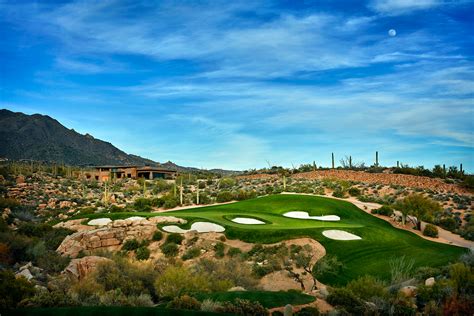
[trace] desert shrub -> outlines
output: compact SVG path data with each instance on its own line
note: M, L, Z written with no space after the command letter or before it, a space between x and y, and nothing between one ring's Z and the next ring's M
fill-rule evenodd
M215 257L218 258L223 258L225 254L225 244L221 242L218 242L214 247L215 253Z
M222 303L208 299L205 299L201 304L201 311L206 312L214 312L214 313L222 311L223 307L222 308Z
M336 188L333 192L332 196L339 198L343 198L345 197L345 193L342 189L338 188Z
M140 243L138 240L134 239L130 239L126 241L125 241L122 247L122 250L128 251L132 251L137 249L140 247Z
M172 233L168 235L165 243L170 243L181 244L184 239L184 237L180 234L174 233Z
M370 275L359 277L359 278L351 281L347 286L348 291L349 290L363 300L367 301L374 297L385 297L388 293L383 282Z
M165 201L164 199L160 198L153 198L152 200L151 198L150 204L151 206L156 207L162 207L164 205Z
M351 314L358 315L364 315L364 302L357 297L353 292L348 289L344 288L334 288L327 297L326 301L330 304L336 307L341 307L345 310Z
M247 289L254 289L259 281L254 276L251 267L238 257L229 258L218 260L201 259L193 267L195 271L207 277L213 286L212 291L225 291L233 286L241 286Z
M167 304L167 308L177 309L188 310L200 310L201 308L201 303L197 300L194 298L187 295L184 295L179 297L175 297L172 301Z
M164 272L157 278L154 284L156 292L160 296L170 298L178 297L184 295L190 295L201 292L208 292L211 286L209 278L199 274L194 274L188 269L182 266L168 266Z
M138 211L146 212L151 210L151 200L150 200L146 198L139 198L134 201L133 207Z
M438 230L436 226L429 224L427 224L423 232L423 235L426 236L436 238L438 237Z
M169 209L177 207L179 203L179 201L177 197L173 197L172 195L168 195L164 197L163 198L164 202L163 206L165 209Z
M163 234L160 230L156 230L158 231L155 231L152 237L152 240L155 241L159 241L163 238Z
M12 271L4 270L0 272L0 308L12 308L16 307L19 302L24 299L33 296L35 292L34 285L29 282L24 278L16 278Z
M166 243L160 247L161 250L166 257L173 257L177 255L178 253L178 245L174 243Z
M54 229L46 233L43 238L44 239L46 248L50 250L56 250L65 238L67 236L75 232L75 231L69 229L63 228L54 228Z
M229 191L222 191L217 194L216 201L220 203L232 201L233 199L233 194Z
M224 178L219 181L219 188L224 189L233 187L236 183L235 179L229 178Z
M261 278L270 273L274 271L274 270L271 266L267 265L262 265L254 264L252 268L254 274L259 278Z
M0 266L3 265L7 265L11 263L12 262L12 258L10 253L10 249L8 245L6 243L0 242Z
M373 214L377 214L387 216L391 216L393 213L393 209L389 206L384 205L378 209L375 209L371 211Z
M70 261L70 257L64 257L56 252L51 250L47 250L44 254L36 258L35 261L36 265L41 268L50 273L56 273L60 272L66 268Z
M232 247L228 250L227 255L231 257L238 255L240 255L242 253L241 249L234 247Z
M294 314L296 316L319 316L320 314L318 308L314 307L304 307Z
M440 219L438 225L443 228L449 231L453 231L455 230L457 225L455 219L450 217L447 217Z
M201 253L201 252L200 248L194 247L192 247L187 250L182 257L183 260L187 260L192 259L198 257Z
M348 191L348 193L352 196L356 197L361 195L361 193L360 189L359 189L355 187L351 187Z
M123 212L124 210L124 209L116 205L111 205L108 209L109 212L114 213Z
M268 316L268 311L258 302L254 302L247 300L238 298L231 302L223 302L223 312L238 315L243 315L264 316Z
M137 259L140 260L147 260L150 256L150 251L147 247L143 246L141 246L136 250L136 254L135 254Z
M19 225L18 228L17 232L20 234L30 237L42 237L48 232L53 230L53 229L50 225L43 223L39 224L28 222Z
M104 292L114 291L118 289L125 296L138 296L142 294L149 294L154 297L156 296L153 282L156 278L158 273L151 263L143 262L136 262L130 261L126 258L115 256L111 262L103 262L97 265L96 271L91 275L96 283L100 285Z
M77 304L68 294L61 291L50 291L46 290L44 291L40 291L36 293L33 297L29 298L22 302L21 306L34 307L62 307L73 306Z

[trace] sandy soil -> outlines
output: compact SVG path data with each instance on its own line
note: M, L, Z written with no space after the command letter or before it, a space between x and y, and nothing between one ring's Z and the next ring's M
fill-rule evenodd
M339 230L326 230L321 233L326 237L335 240L349 241L350 240L361 240L362 238L358 236L345 231Z
M185 230L175 225L165 226L162 229L167 232L175 233L179 233L183 234L187 232L193 231L197 231L198 233L217 232L221 232L226 231L224 227L220 225L208 222L196 222L191 225L191 227L189 230Z
M340 217L336 215L315 216L310 216L308 212L296 211L291 211L293 212L288 212L283 214L283 216L291 218L302 219L307 219L323 221L339 221Z
M238 217L231 220L231 221L239 224L250 225L258 225L265 224L265 222L252 218L248 218Z

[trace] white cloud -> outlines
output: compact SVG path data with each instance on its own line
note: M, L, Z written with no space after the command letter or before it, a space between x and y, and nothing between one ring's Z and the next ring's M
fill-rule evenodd
M427 9L442 5L444 1L440 0L374 0L370 2L369 7L377 12L390 15L394 15L401 14L417 10Z

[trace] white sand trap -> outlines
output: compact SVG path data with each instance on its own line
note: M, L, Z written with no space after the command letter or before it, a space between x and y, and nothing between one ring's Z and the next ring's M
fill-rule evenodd
M256 225L265 224L265 222L253 218L237 217L231 220L231 221L239 224L243 224Z
M226 229L222 226L217 224L206 222L196 222L191 225L191 227L189 230L185 230L175 225L168 226L164 226L163 229L164 231L174 233L179 233L183 234L190 231L196 231L200 233L213 232L222 232Z
M315 216L310 216L308 212L300 211L294 211L283 214L283 216L291 218L302 219L308 219L324 221L340 221L340 217L336 215Z
M128 218L125 220L138 221L146 219L143 217L137 216L133 216Z
M339 230L326 230L321 233L326 237L335 240L358 240L362 239L362 238L356 235L349 233L345 231Z
M99 219L94 219L90 221L87 223L88 225L97 226L105 226L111 222L113 221L109 218L97 218Z

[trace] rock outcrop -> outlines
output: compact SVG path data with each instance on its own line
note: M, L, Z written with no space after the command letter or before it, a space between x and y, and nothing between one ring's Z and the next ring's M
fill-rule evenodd
M73 279L80 280L82 279L95 270L100 263L107 262L112 262L112 260L107 258L96 256L87 256L85 257L71 260L70 264L63 270L63 274L65 274Z
M74 258L81 252L88 254L101 249L109 251L116 251L121 249L123 242L130 239L144 240L151 239L154 233L157 229L156 223L187 223L184 219L177 218L172 216L157 216L149 219L135 220L130 219L116 220L103 227L95 229L79 231L66 237L56 251L62 255Z

